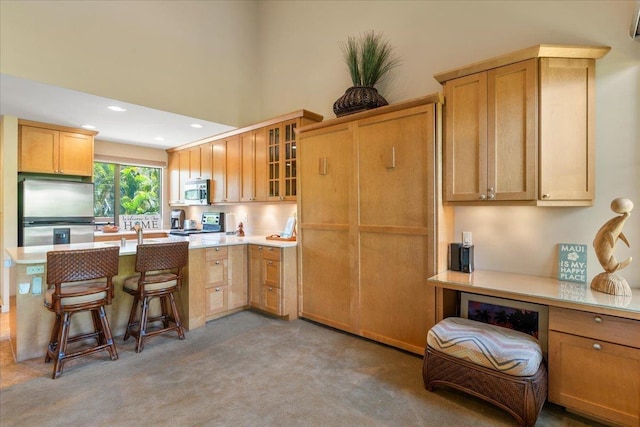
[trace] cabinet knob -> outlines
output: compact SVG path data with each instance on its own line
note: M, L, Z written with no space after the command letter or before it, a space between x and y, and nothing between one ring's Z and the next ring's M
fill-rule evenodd
M602 323L602 318L599 316L595 316L594 319L595 322L598 323Z
M269 287L269 291L272 292L273 290L273 288L271 287Z
M495 198L495 195L492 193L491 192L488 196L488 200L489 199L491 200Z
M548 199L550 198L550 194L546 193L542 195L543 200L544 199Z
M216 246L215 251L220 251L220 249L221 248L217 247Z
M220 290L220 288L218 287L214 289L216 290L214 291L219 292Z
M215 264L218 265L220 264L220 261L216 261Z
M481 194L479 198L482 200L485 200L486 199L486 195L485 194Z
M272 261L268 261L268 265L272 265L274 263Z
M593 346L594 349L597 350L601 350L602 348L602 346L598 343L594 343Z

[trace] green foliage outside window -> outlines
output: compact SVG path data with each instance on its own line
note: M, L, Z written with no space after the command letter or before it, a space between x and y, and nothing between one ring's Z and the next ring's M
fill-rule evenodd
M116 223L117 215L146 214L158 214L161 209L161 168L94 162L94 214L98 223L103 222Z

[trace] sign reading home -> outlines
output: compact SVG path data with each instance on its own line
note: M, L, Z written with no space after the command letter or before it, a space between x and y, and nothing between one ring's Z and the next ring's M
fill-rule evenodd
M139 223L143 229L160 229L162 223L160 214L147 214L143 215L119 215L119 224L122 230L129 230L137 223Z
M587 283L587 245L579 244L575 244L559 243L559 258L558 279L561 281L566 281L582 283Z

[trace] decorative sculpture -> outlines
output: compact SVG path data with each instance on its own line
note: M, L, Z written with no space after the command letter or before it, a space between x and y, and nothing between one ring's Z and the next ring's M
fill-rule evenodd
M621 215L611 219L603 225L597 233L593 242L594 248L599 261L605 272L599 274L594 277L591 283L591 288L601 292L614 295L631 296L631 289L626 280L622 277L615 274L615 271L622 269L631 263L632 257L618 263L613 252L618 239L622 240L629 248L631 246L622 231L625 222L630 215L633 205L631 200L623 198L617 198L612 201L611 206L612 211Z

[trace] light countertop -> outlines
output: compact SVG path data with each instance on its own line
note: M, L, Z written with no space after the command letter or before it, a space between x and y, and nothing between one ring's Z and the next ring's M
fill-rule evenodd
M591 289L589 284L566 282L551 278L493 271L477 270L470 274L452 271L445 271L427 279L427 283L433 286L458 291L518 300L566 308L585 310L640 320L640 288L632 288L632 296L611 295ZM624 271L619 272L622 276Z
M46 262L46 253L53 250L66 250L100 248L107 246L120 246L120 256L136 254L137 239L127 239L125 245L121 246L121 240L83 243L6 248L6 252L14 264L37 264ZM206 233L187 236L173 236L158 238L145 238L143 243L156 243L182 241L190 241L189 249L197 249L209 247L251 244L283 248L296 246L298 242L290 241L267 240L265 236L251 236L239 237L222 233ZM117 233L103 233L127 238L131 232L122 231ZM152 230L151 232L158 232L162 230Z

